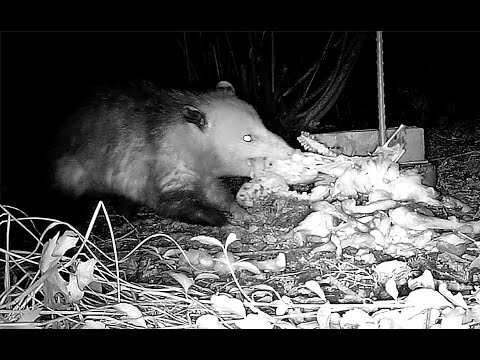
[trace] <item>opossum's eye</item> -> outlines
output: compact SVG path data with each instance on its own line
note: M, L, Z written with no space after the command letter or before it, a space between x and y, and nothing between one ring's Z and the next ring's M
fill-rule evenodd
M248 135L243 135L243 141L247 142L251 142L252 141L252 137L251 136L247 134Z
M207 123L205 114L196 108L191 106L184 106L183 111L183 115L186 121L192 123L196 125L202 130L208 125Z

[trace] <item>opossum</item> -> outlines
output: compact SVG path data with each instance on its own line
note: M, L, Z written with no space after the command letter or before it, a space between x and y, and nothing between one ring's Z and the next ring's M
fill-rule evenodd
M264 158L268 161L288 159L295 151L282 138L267 130L254 108L237 97L231 84L224 81L220 82L215 90L203 93L175 90L160 90L145 80L139 85L120 90L111 90L98 93L93 100L74 113L61 133L54 163L54 180L57 188L74 196L79 196L89 193L109 194L123 197L134 203L151 207L160 215L190 223L217 226L228 225L224 212L229 212L239 219L249 214L236 203L232 194L224 188L219 178L227 176L250 176L249 158Z

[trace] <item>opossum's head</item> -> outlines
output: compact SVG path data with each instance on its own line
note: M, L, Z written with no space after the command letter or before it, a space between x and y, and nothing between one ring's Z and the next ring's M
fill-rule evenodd
M214 168L218 176L249 176L250 170L248 159L255 158L265 158L266 161L288 159L294 151L282 138L266 129L254 108L234 95L233 87L228 82L220 82L216 91L206 95L206 101L198 104L198 108L192 107L185 110L191 119L195 119L204 137L203 145L205 150L214 153L218 163Z

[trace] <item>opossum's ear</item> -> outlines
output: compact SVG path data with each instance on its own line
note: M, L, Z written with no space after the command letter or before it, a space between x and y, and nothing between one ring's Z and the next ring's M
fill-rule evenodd
M233 85L226 81L221 81L217 84L216 89L217 91L227 93L225 94L230 94L234 95L235 93L235 91Z
M208 125L205 114L198 109L194 107L188 105L183 107L183 115L186 121L192 123L196 125L203 131Z

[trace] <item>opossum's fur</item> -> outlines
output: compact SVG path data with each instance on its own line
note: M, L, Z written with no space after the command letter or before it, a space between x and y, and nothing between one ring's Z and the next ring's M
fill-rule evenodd
M248 159L258 157L270 159L287 159L294 151L282 139L265 128L254 108L225 89L204 93L158 90L149 82L139 87L99 93L95 99L75 113L61 134L55 164L55 184L66 192L77 196L91 192L119 195L137 203L151 206L161 215L188 222L222 226L227 221L222 211L237 212L241 210L230 193L223 188L218 178L225 176L249 176L250 170Z

